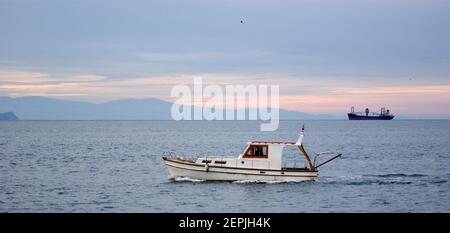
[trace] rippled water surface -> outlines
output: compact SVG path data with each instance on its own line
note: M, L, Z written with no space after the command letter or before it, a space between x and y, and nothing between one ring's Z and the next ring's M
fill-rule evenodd
M394 121L282 121L278 130L274 132L259 132L259 122L245 121L202 122L142 121L34 121L0 122L0 212L450 212L450 121ZM309 152L330 151L343 153L343 158L321 167L318 180L314 182L285 183L235 182L211 182L186 179L170 180L161 158L164 151L174 151L188 156L211 155L237 156L249 140L296 140L298 130L304 122L306 127L305 146ZM288 156L289 162L301 163L294 154Z

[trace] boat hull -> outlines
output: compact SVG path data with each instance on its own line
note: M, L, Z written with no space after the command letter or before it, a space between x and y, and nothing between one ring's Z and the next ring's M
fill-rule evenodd
M253 169L232 167L210 166L188 162L181 161L174 159L170 159L164 158L165 163L170 174L170 178L185 177L201 180L222 181L314 181L317 177L317 172L302 170L297 170L293 169L292 171L286 170Z
M348 113L348 116L349 120L391 120L395 117L393 115L389 115L371 116L359 115L352 113Z

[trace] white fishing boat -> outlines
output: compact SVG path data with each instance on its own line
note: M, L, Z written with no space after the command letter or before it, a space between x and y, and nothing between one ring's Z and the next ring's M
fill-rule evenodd
M317 165L315 164L318 154L312 159L303 147L304 127L302 130L297 141L293 142L259 141L251 141L237 158L229 158L218 156L211 156L201 157L195 160L186 159L182 156L176 155L172 153L163 155L163 159L168 170L171 178L184 177L201 180L230 181L312 181L316 179L318 175L318 168L323 165L341 156L341 153ZM301 156L303 156L306 163L306 167L282 166L283 151L286 147L296 147Z

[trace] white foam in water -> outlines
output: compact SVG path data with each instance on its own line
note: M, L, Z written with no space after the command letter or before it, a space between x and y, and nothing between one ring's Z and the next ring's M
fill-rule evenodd
M288 183L297 183L306 182L304 181L292 180L276 181L258 180L241 180L237 181L233 181L233 183L243 184L250 183L258 183L271 184Z
M238 181L234 181L231 183L242 184L247 184L252 183L256 184L260 183L269 184L290 183L300 183L305 181L290 180L280 181L276 181L258 180L240 180ZM176 177L171 179L175 180L173 181L182 182L204 182L207 180L196 179L188 177Z
M325 176L319 177L316 181L316 182L325 183L345 182L349 182L362 181L364 177L361 175L357 176Z
M195 179L187 177L176 177L172 180L182 182L203 182L206 180Z

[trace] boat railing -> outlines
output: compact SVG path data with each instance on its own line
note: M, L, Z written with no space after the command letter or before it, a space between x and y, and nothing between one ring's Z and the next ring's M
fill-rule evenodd
M170 158L176 158L176 153L172 151L164 151L163 153L163 157Z
M187 161L194 161L196 160L192 157L188 157L183 154L174 152L175 151L164 151L163 153L163 157L171 159L175 159Z
M282 165L282 168L300 169L302 169L308 166L306 166L306 161L303 161L303 166L297 166L297 162L301 162L299 161L284 161Z

